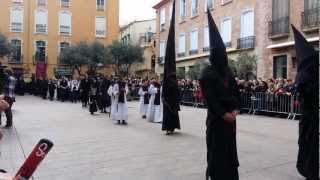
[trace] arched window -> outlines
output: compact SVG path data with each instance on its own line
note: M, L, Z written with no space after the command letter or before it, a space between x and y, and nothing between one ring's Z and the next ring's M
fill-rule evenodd
M59 13L59 30L60 34L65 35L67 35L71 34L71 14L68 12L64 11Z
M35 32L38 33L47 33L47 27L48 15L47 11L43 10L37 10L35 14Z

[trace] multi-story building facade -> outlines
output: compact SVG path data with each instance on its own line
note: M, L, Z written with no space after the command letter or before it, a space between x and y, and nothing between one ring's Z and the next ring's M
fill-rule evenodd
M80 0L1 0L0 3L0 32L7 36L13 46L15 51L11 58L2 60L2 64L11 67L16 74L23 74L27 76L34 74L51 77L55 74L63 73L66 68L59 61L59 54L67 47L75 43L82 41L92 42L93 41L98 41L106 45L117 39L119 31L119 0L98 0L94 1Z
M134 75L133 74L141 76L151 76L154 74L155 70L156 57L155 54L155 39L156 25L156 21L155 19L152 19L148 20L134 21L120 28L120 32L119 37L120 41L125 44L139 45L143 50L143 54L144 58L143 62L133 64L130 69L130 74Z
M265 78L294 78L296 70L296 62L293 48L294 42L292 41L293 37L289 27L290 23L302 28L308 38L309 41L318 44L319 40L319 0L270 0L266 1L250 0L176 0L176 39L177 67L182 71L186 72L193 67L196 62L208 61L209 51L209 37L207 21L207 9L209 8L218 27L227 48L227 52L230 59L236 60L240 53L247 52L248 54L257 56L257 76ZM165 54L166 41L171 17L172 5L172 0L163 0L154 6L157 14L157 47L156 54L159 61L156 70L159 75L163 72L163 62Z

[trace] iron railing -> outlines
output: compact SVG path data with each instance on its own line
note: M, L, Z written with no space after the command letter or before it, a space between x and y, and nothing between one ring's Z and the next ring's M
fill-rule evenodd
M203 50L203 52L209 52L210 51L210 47L204 47Z
M318 29L319 28L320 16L320 8L313 8L315 9L310 9L303 12L301 14L302 21L301 26L302 29L305 30L316 28Z
M191 50L190 49L189 54L192 55L198 54L198 50L196 49L195 50Z
M62 25L60 27L60 34L67 35L71 34L70 33L70 29L71 30L70 26L66 26Z
M178 52L177 57L185 57L186 55L186 53L182 52L184 53L179 53Z
M289 16L285 17L284 17L273 20L269 22L269 37L280 36L285 36L289 35L289 26L290 22L289 20Z
M69 0L61 0L61 7L66 8L67 8L71 5L69 5Z
M47 31L47 25L45 24L36 24L36 33L46 33Z
M14 22L12 22L11 25L11 31L14 32L22 32L22 23Z
M237 40L238 44L237 42L237 49L251 49L255 47L255 36L249 36L247 37L241 38Z

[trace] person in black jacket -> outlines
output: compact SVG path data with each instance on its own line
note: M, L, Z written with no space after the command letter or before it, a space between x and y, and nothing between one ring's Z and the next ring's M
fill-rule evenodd
M208 9L208 14L210 41L211 50L209 59L211 64L203 70L200 79L200 83L206 104L208 109L207 114L207 119L206 123L207 129L206 135L207 149L207 167L206 178L213 180L239 180L238 169L239 164L238 160L236 140L236 116L238 112L239 104L239 93L237 84L233 75L228 65L228 60L225 47L217 28L213 20L209 10Z

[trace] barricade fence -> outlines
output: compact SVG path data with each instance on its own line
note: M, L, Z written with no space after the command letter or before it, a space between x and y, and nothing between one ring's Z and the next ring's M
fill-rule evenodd
M240 106L241 110L250 114L262 113L282 115L286 115L288 119L294 119L301 114L300 104L296 95L282 94L280 95L272 93L256 92L258 93L241 93L240 102ZM180 92L180 104L184 105L196 107L205 107L205 104L202 98L196 95L193 90L185 89ZM137 90L134 90L133 96L135 100L140 98L138 96Z

